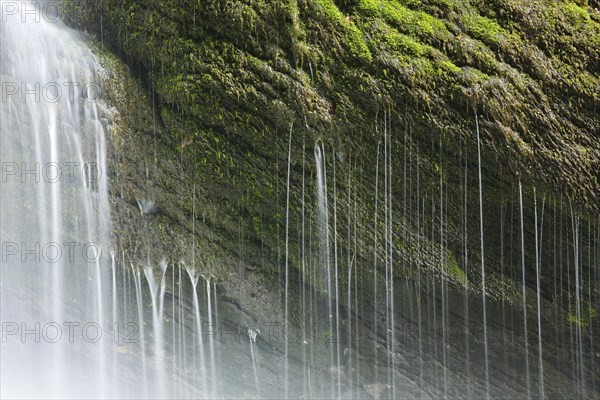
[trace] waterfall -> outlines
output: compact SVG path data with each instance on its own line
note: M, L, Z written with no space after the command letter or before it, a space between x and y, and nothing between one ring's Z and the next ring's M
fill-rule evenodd
M195 361L199 358L200 364L198 368L200 372L202 383L202 387L206 390L208 387L206 376L207 369L206 366L204 349L202 325L198 289L199 276L195 270L188 268L187 271L192 284L193 294L194 320L196 331L196 341L198 348L198 358L194 357Z
M321 268L320 278L321 282L321 289L323 289L323 281L327 282L325 287L327 298L327 310L326 323L328 328L327 333L330 350L330 368L335 368L334 340L332 340L334 330L332 296L331 267L330 242L327 191L326 168L325 159L324 144L320 141L315 144L315 155L317 174L316 178L317 198L318 237L319 239L319 257ZM334 373L332 373L330 378L331 392L331 397L335 399Z
M142 295L141 278L141 273L138 269L133 272L136 296L137 314L137 320L139 324L140 334L143 339L145 337L145 333L144 310L144 303ZM139 362L141 366L141 370L143 378L142 382L143 386L142 385L143 389L142 393L146 396L148 394L146 390L148 386L147 375L147 369L146 360L147 356L145 342L144 340L141 340L141 350L139 354Z
M289 397L289 360L288 347L289 341L288 336L289 314L289 307L288 303L289 295L289 226L290 186L291 164L291 156L292 140L293 126L290 126L289 142L288 147L287 179L286 202L286 222L285 245L285 306L284 329L284 344L285 348L284 352L285 364L284 370L285 390L284 395L286 399ZM254 357L253 359L253 366L254 364Z
M214 337L215 327L213 323L213 314L211 290L211 284L210 279L206 279L206 286L207 308L207 314L208 332L205 333L208 337L208 342L210 358L210 367L209 369L211 374L212 396L216 396L218 392L217 388L218 384L218 381L216 377L217 369L215 358L215 350Z
M0 314L21 332L28 332L22 345L2 353L1 396L48 396L67 397L90 391L99 396L107 396L112 373L107 367L107 347L111 346L110 337L111 302L117 301L111 294L110 219L107 183L105 125L100 116L103 105L99 80L104 71L79 35L56 20L28 18L23 22L20 17L6 14L3 1L2 11L0 69L2 98L0 104L0 158L2 162L2 189L0 193L0 212L2 243ZM33 367L37 370L35 382L21 387L18 382L30 381L28 376ZM74 344L61 339L72 334ZM32 11L34 4L22 3Z
M480 245L481 267L481 281L483 310L483 323L484 345L484 359L486 388L486 398L489 398L489 374L488 351L487 331L486 300L486 291L484 247L484 237L483 228L484 224L483 217L483 203L482 180L481 149L479 126L478 117L476 113L475 117L477 136L478 168L479 188L480 234Z
M252 364L254 379L256 394L256 398L259 399L260 397L260 388L259 381L256 364L256 358L254 352L254 342L255 341L251 340L249 341L250 345L250 349L251 353Z
M541 290L540 265L542 237L541 236L542 232L540 232L540 236L538 240L538 222L537 199L537 195L534 187L534 210L535 232L535 244L536 282L536 297L537 317L538 339L538 355L539 371L540 393L540 398L545 399L544 386L543 359L542 329L541 322L540 292ZM543 209L542 207L541 226L543 230Z
M277 174L277 184L259 173L237 176L226 170L232 188L213 193L212 183L183 158L186 128L181 128L181 154L169 147L168 123L161 124L160 90L150 86L152 122L134 133L110 127L129 128L103 94L104 83L121 76L120 67L108 72L103 66L111 56L93 54L88 39L57 20L5 14L7 1L0 0L3 12L0 27L0 318L1 322L0 393L1 398L399 398L598 397L598 291L600 256L600 226L569 200L569 211L547 187L538 186L527 199L532 177L495 183L493 157L482 157L481 135L489 124L475 114L476 131L457 142L451 133L432 140L421 128L412 135L408 124L401 141L394 122L404 118L403 111L385 110L382 122L375 115L375 132L365 132L357 142L341 128L327 132L321 128L292 125L288 137L277 136L275 146L283 154L264 154L268 169L287 157L287 175ZM225 160L236 162L238 129L228 134ZM131 158L124 161L106 152L131 139ZM145 183L157 189L151 200L134 198ZM18 2L31 14L45 2ZM145 156L138 141L152 141ZM130 227L121 219L135 212ZM143 95L128 100L146 102ZM200 156L190 153L190 164Z
M520 210L521 254L522 288L522 303L524 330L524 348L526 380L527 390L527 398L531 398L530 389L529 360L528 334L527 321L527 308L526 285L525 253L524 235L523 198L523 194L521 181L519 181L519 196Z
M164 369L164 339L163 332L164 328L163 319L163 305L166 286L165 281L165 275L168 264L163 260L160 264L160 281L156 280L152 266L148 264L144 269L144 274L146 278L150 292L152 312L153 339L154 365L156 377L153 381L155 392L160 395L165 394Z

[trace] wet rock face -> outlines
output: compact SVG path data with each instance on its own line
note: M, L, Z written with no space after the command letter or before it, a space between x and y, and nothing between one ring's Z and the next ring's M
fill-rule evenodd
M184 170L186 178L171 180L164 176L159 188L136 181L137 190L127 203L154 202L152 212L189 225L192 213L233 238L245 237L272 252L270 261L282 262L288 136L292 133L291 174L292 223L298 224L303 203L313 208L315 171L312 149L317 139L326 143L328 172L337 164L338 201L349 209L353 190L362 194L355 201L366 226L373 226L375 175L383 169L383 135L388 132L395 179L391 181L395 213L425 212L422 200L446 184L448 230L447 257L434 250L419 253L435 265L435 257L459 261L464 247L458 237L462 228L474 252L478 248L476 223L461 224L478 220L477 167L474 109L478 112L482 141L485 237L500 243L499 221L513 217L504 234L518 235L517 178L525 184L527 246L534 242L532 185L537 186L540 199L547 193L546 213L557 209L568 225L569 203L597 219L599 155L597 96L598 14L594 8L572 4L568 8L551 5L526 7L519 2L497 1L483 5L459 5L452 2L421 2L406 6L393 1L334 2L326 0L294 2L183 3L176 5L154 1L143 6L132 2L80 2L68 9L72 24L87 29L124 57L152 97L151 104L127 99L127 123L144 134L141 155L129 155L128 144L121 139L120 152L142 161L133 163L145 182L150 174L175 176ZM501 272L500 246L494 246L489 258L492 271ZM416 218L409 218L404 231L419 236ZM183 187L191 189L183 196L155 201ZM157 156L155 142L172 150L171 156ZM196 197L210 202L190 212ZM415 251L404 246L401 257L415 257ZM460 268L450 275L460 283ZM167 211L176 204L187 211ZM298 248L298 235L294 235L291 246ZM527 282L532 285L532 271L528 267ZM531 266L533 259L528 252L526 265Z
M547 338L551 365L545 370L555 378L547 393L569 396L572 361L560 343L568 343L578 325L584 327L586 349L597 348L599 297L599 160L598 77L597 12L588 7L526 6L513 1L496 1L476 6L439 1L405 7L394 1L204 2L87 2L71 17L124 59L129 69L98 45L97 50L111 72L104 80L113 110L107 113L112 212L115 242L135 268L146 264L148 259L189 266L217 279L225 319L246 329L284 320L286 215L289 210L289 318L296 327L304 325L302 310L309 310L323 322L327 321L318 218L315 143L323 143L328 188L327 199L332 253L338 258L341 308L350 311L344 321L357 326L343 337L344 370L329 371L328 347L312 348L314 374L327 385L330 375L360 383L361 390L378 399L393 396L385 379L392 359L400 388L416 396L426 382L432 399L447 394L460 396L465 386L474 397L483 396L481 310L464 317L465 303L480 304L481 289L478 170L474 109L479 116L482 140L484 238L487 292L493 311L489 329L496 339L489 351L505 375L492 384L497 393L523 394L525 385L519 355L523 350L520 310L523 274L527 309L536 310L537 265L541 265L540 282L544 325L554 333ZM385 302L387 268L391 254L397 292L413 294L398 302L396 331L407 339L392 350L386 343ZM271 393L280 393L283 340L281 334L261 343ZM574 316L574 223L579 218L579 264L587 316ZM445 283L450 328L464 333L464 323L474 326L456 340L443 339L440 284ZM303 340L290 346L295 374L302 375ZM523 211L525 273L521 273L521 207ZM592 356L585 367L588 376L596 376L597 362ZM419 352L418 326L431 338ZM461 373L466 354L472 354L472 372ZM525 185L523 206L519 203L518 176ZM541 254L536 261L536 211ZM417 307L432 308L427 317L417 318ZM449 379L439 367L448 363L453 367ZM529 320L528 332L535 337L537 321ZM321 328L321 337L333 334Z
M375 119L389 109L396 127L410 126L421 149L443 137L455 156L462 139L472 151L474 144L474 109L480 114L488 175L515 176L573 198L581 207L597 214L600 190L598 179L599 162L598 75L600 15L597 9L580 3L531 5L511 0L500 0L474 5L451 1L425 1L406 4L391 0L261 2L257 1L196 3L192 1L174 4L157 0L141 5L134 1L113 2L109 1L84 2L73 13L73 22L103 35L101 39L143 64L169 135L182 146L195 149L201 162L217 166L219 171L237 169L227 158L232 155L238 163L246 150L267 149L275 132L285 132L293 120L296 130L306 128L313 137L324 136L355 154L376 144Z

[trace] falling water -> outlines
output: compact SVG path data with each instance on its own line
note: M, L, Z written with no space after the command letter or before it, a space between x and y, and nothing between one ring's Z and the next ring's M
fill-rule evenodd
M540 297L540 256L541 239L538 239L538 221L537 198L537 194L534 187L534 212L535 234L535 244L536 276L536 294L537 316L538 338L538 357L539 369L540 391L540 396L543 400L545 398L544 389L543 359L542 340L541 316ZM543 225L543 210L542 212L542 227Z
M392 397L396 397L396 386L395 377L396 363L395 332L396 326L395 322L396 314L394 303L395 303L394 290L394 254L395 248L394 244L393 189L392 140L391 121L391 113L389 113L389 126L387 129L389 133L388 151L389 155L388 162L388 199L388 210L389 214L388 237L389 243L388 247L389 257L389 278L385 278L389 281L389 308L387 312L387 319L389 322L389 341L388 343L389 349L388 353L391 361L389 370L390 374L391 393Z
M147 395L147 390L148 385L147 378L147 367L146 362L147 356L145 342L145 331L144 310L143 312L144 306L142 294L141 279L141 274L139 270L134 270L134 278L136 295L137 313L137 320L139 325L140 333L142 340L141 339L140 363L142 367L143 387L143 394Z
M347 202L348 211L347 228L347 264L348 268L347 291L347 305L348 309L347 316L347 322L348 362L349 368L352 369L353 357L353 349L351 349L352 339L352 293L352 274L353 258L351 254L351 248L350 244L351 240L351 214L350 210L351 204L351 175L350 171L351 165L349 161L348 175ZM352 386L353 380L353 375L352 373L349 374L350 386ZM354 255L356 255L355 251Z
M193 298L194 318L196 329L196 344L198 347L200 364L199 369L201 377L203 389L207 391L208 386L207 381L207 370L205 361L203 337L202 323L201 316L198 292L198 283L200 277L195 270L188 268L187 270L192 286L193 292L192 294Z
M484 236L483 231L484 227L483 214L483 202L482 179L481 147L480 139L479 124L477 114L475 116L476 123L477 137L478 165L479 181L479 199L480 233L480 243L481 265L481 284L483 308L483 323L484 345L484 360L486 392L486 397L489 398L489 377L488 354L487 328L486 301L486 289L484 257Z
M5 14L2 1L0 73L2 93L0 108L0 157L3 169L2 189L0 193L0 217L3 235L3 246L11 242L16 255L3 259L0 274L0 312L3 321L12 321L30 330L41 320L53 324L56 331L67 329L69 324L79 332L89 322L96 328L86 332L95 337L99 328L109 332L108 315L104 315L104 307L112 301L111 285L104 285L103 271L110 271L109 213L105 151L105 128L99 115L103 106L97 81L104 71L77 33L55 21L26 19ZM33 340L19 346L19 350L3 352L0 367L2 371L1 393L3 397L26 396L75 396L85 390L94 390L98 396L106 396L112 373L107 367L107 350L111 342L100 337L97 343L43 343L34 347ZM35 382L21 387L20 382L30 382L30 371L37 370Z
M446 208L444 202L444 187L443 183L444 171L442 156L442 143L440 137L440 151L439 198L440 205L439 212L439 225L440 231L439 252L440 265L444 274L447 274L447 263L444 256L444 211ZM447 374L447 352L446 333L448 321L447 322L446 315L447 295L445 282L443 280L441 283L442 309L442 356L443 360L442 364L443 376L443 389L444 397L447 398L447 389L448 385Z
M527 393L527 397L530 398L530 386L529 363L528 335L527 322L527 300L526 295L525 264L525 250L524 237L523 196L522 185L519 179L519 194L521 230L521 256L522 278L522 304L523 312L524 334L524 345L525 349L524 351Z
M389 347L392 341L391 336L393 327L390 326L391 322L389 318L390 314L390 294L391 290L390 267L391 244L392 240L390 236L391 231L390 229L391 223L390 218L391 214L390 209L392 208L390 202L391 197L389 196L390 190L390 178L389 173L390 169L388 133L387 116L387 112L384 112L384 159L383 164L384 174L384 229L385 275L385 313L386 317L385 321L386 345ZM389 384L392 380L392 354L389 348L386 349L387 359L387 383Z
M219 394L220 386L220 381L217 377L217 374L220 363L219 353L215 341L217 341L218 325L219 318L217 288L216 280L213 276L213 282L212 291L213 295L212 304L209 303L209 310L212 310L209 316L209 321L212 328L210 342L212 349L213 361L212 365L213 371L213 379L215 379L215 392ZM209 291L209 297L210 295L210 289Z
M302 187L301 236L301 277L301 299L302 321L302 350L303 372L303 377L302 394L305 398L307 394L307 362L307 351L306 347L307 341L307 300L306 279L308 275L307 267L306 244L306 228L305 230L306 221L305 217L306 211L306 201L305 197L306 193L306 184L305 180L306 170L305 149L306 151L305 137L303 137L302 154Z
M378 142L377 147L376 164L375 183L374 198L375 196L374 213L374 224L373 228L374 232L373 255L373 284L374 302L373 319L375 322L373 327L374 331L374 344L373 349L375 365L377 365L378 361L378 304L377 298L378 294L377 286L378 282L378 245L378 212L379 192L378 188L379 184L379 166L380 146L381 142ZM375 367L375 379L378 380L378 369Z
M177 336L178 344L178 357L179 364L183 369L187 369L186 346L185 323L184 301L183 292L182 269L184 268L181 263L179 263L178 270L178 290L177 294L178 300L178 308L177 312L178 324L178 332Z
M260 391L259 380L258 376L256 363L254 351L254 340L250 338L249 342L250 346L251 355L253 371L255 388L256 392L256 398L259 399L260 397Z
M333 239L334 247L334 286L335 306L334 310L335 320L335 350L336 354L335 367L335 372L337 387L337 398L340 398L341 394L341 372L339 369L341 364L340 361L340 348L339 309L339 302L338 255L337 218L337 198L336 163L336 158L334 155L333 160L333 227L334 235Z
M79 34L60 24L42 20L32 24L9 18L2 26L0 133L3 176L0 213L3 257L0 284L2 322L11 321L30 330L39 320L64 326L68 322L104 329L105 335L96 342L22 344L2 349L1 397L158 397L387 398L414 397L495 397L506 392L523 395L523 387L498 385L498 377L520 381L522 354L525 358L526 396L533 397L528 358L538 356L540 398L561 394L564 385L546 377L557 373L552 345L567 353L556 358L567 387L581 398L597 388L593 310L598 270L599 227L579 216L571 205L570 228L562 230L566 214L554 204L553 267L543 241L545 196L538 222L538 193L533 192L533 213L525 214L523 187L519 182L520 232L520 262L513 260L513 201L510 224L506 220L510 198L503 197L500 203L500 243L493 242L493 230L483 232L488 213L494 212L492 201L483 220L483 167L479 123L476 115L477 141L478 192L470 191L468 149L461 150L458 173L453 175L453 162L440 142L438 152L412 154L419 144L404 133L403 207L393 198L400 183L397 166L402 143L393 137L391 111L385 111L382 131L376 121L376 159L360 160L360 149L345 164L341 149L329 160L334 178L328 187L324 140L318 139L314 147L315 169L302 159L301 221L293 183L292 129L288 138L285 225L285 282L278 276L272 293L258 293L257 298L286 295L276 311L284 313L283 343L243 326L251 342L232 340L225 345L217 334L220 322L261 323L251 304L235 303L237 289L252 302L257 291L244 281L217 283L202 261L203 228L198 211L204 204L197 181L180 196L181 218L190 228L183 241L188 247L176 265L152 258L151 219L144 202L139 202L145 236L140 242L149 257L140 265L128 260L127 252L112 248L105 137L112 139L108 112L93 83L110 74L101 67ZM526 260L534 251L525 247L525 218L534 217L537 324L538 349L528 343ZM502 298L502 344L492 339L497 324L494 258L499 245L501 288L521 279L522 305ZM472 246L481 253L481 282L469 281L470 206L478 196L479 242ZM79 241L73 256L51 262L36 255L38 247ZM451 254L462 261L465 288L451 286ZM113 343L114 327L135 327L136 341ZM145 164L145 179L151 181L157 161L158 120L152 122L154 166ZM555 332L542 331L546 303L553 301ZM240 273L245 264L247 231L240 218ZM474 286L482 290L482 307L468 308ZM112 190L122 196L126 170L116 169L117 185ZM301 334L295 343L287 328L301 325ZM484 326L482 342L470 328L473 323ZM419 328L414 336L404 334L405 322ZM452 325L460 325L462 336L451 337ZM16 255L6 253L7 242L19 251ZM524 329L513 315L522 310ZM277 220L277 269L279 264L279 224ZM483 346L483 362L472 353ZM432 160L437 168L435 174L425 168ZM29 383L31 371L36 371L36 381ZM152 98L152 117L158 117ZM334 207L329 221L329 199Z
M464 306L465 336L465 363L466 375L469 376L470 372L470 356L469 333L468 322L469 324L469 292L468 294L469 286L468 252L468 166L468 155L465 148L464 165L464 176L463 189L464 199L463 210L464 214L463 219L463 247L462 251L463 255L463 261L465 278L464 297ZM469 385L466 385L466 398L471 399L471 391Z
M288 330L289 320L288 315L289 311L288 307L289 289L289 218L290 196L290 186L291 164L291 155L292 139L293 125L290 128L288 151L287 180L286 201L286 225L285 248L285 307L284 330L284 347L285 367L284 371L285 399L287 399L289 395L289 364L288 343L289 345Z
M424 378L423 374L424 370L424 363L423 358L424 354L423 343L423 330L421 296L422 287L421 276L421 271L419 267L417 270L417 309L418 331L419 353L419 383L420 387L424 387ZM418 234L417 239L417 246L419 246L421 241L421 203L418 198L418 195L420 191L420 178L419 157L417 153L417 177L416 181L417 205L417 230Z
M332 337L334 331L333 322L332 291L330 257L329 227L328 216L327 190L326 170L323 143L317 142L315 146L315 155L317 175L317 180L316 184L317 190L317 204L319 228L319 242L321 269L321 277L326 276L327 307L327 316L328 336ZM334 368L335 364L334 359L334 341L329 338L330 348L330 367ZM331 397L335 398L334 374L331 374Z
M156 377L154 381L156 388L156 394L161 395L165 394L164 369L164 333L163 305L166 286L165 279L165 275L168 265L163 260L160 264L160 281L157 281L154 275L153 269L149 264L144 268L144 272L150 292L152 310L153 332L153 344L155 371Z
M576 356L580 393L583 394L583 389L585 385L585 373L583 367L583 350L582 327L581 329L582 321L580 293L581 289L580 274L580 221L579 216L575 214L571 204L571 219L573 236L575 279L575 302L576 340Z
M208 337L208 342L210 358L210 368L212 391L212 396L216 396L218 392L217 389L218 382L216 377L217 365L216 366L215 349L214 337L215 335L215 326L213 322L213 310L212 305L211 284L210 279L206 279L207 307L207 317L208 327L209 331L205 333Z

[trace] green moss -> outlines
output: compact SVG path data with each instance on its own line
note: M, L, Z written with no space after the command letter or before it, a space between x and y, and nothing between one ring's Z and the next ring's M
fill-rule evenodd
M443 71L447 71L448 72L457 74L457 73L461 72L461 68L457 67L455 64L448 60L442 60L438 62L438 64Z
M580 26L586 23L592 21L587 11L573 2L568 2L564 5L564 9L571 22L575 24Z
M372 61L372 56L364 40L361 32L352 21L349 17L344 15L337 7L332 0L316 0L316 1L320 8L321 14L327 21L335 26L343 32L346 41L353 56L354 56L365 61Z
M589 307L583 308L583 306L579 320L574 312L569 312L567 315L567 321L571 324L579 327L585 329L589 328L591 322L595 319L596 315L596 311L593 307Z
M483 16L470 14L464 14L461 20L467 31L477 38L489 44L493 44L498 45L502 31L498 23Z
M429 37L441 38L448 37L449 34L443 22L422 11L415 11L408 8L397 1L391 0L360 0L357 6L359 10L372 17L381 18L396 28L411 35L423 38L431 38Z
M447 261L448 273L462 285L467 285L468 281L467 277L464 272L460 267L453 255L448 255Z
M399 52L405 54L416 56L423 56L427 54L432 50L431 47L422 44L414 40L408 36L398 33L393 32L386 36L386 40L394 50Z

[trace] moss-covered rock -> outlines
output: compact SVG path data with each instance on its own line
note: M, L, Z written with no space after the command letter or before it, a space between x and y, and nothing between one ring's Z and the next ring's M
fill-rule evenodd
M460 1L408 1L386 0L334 1L186 1L175 4L157 0L144 3L99 1L89 3L73 18L98 32L101 20L103 39L143 64L160 103L169 134L204 151L218 136L235 135L226 151L235 159L240 136L248 143L259 146L257 139L289 124L293 118L328 137L335 130L343 140L352 133L372 130L376 110L390 109L394 119L407 122L422 135L421 143L444 132L454 143L465 137L473 146L474 131L473 108L482 116L484 148L490 150L486 167L491 171L501 164L505 174L521 175L526 180L566 193L586 209L597 214L600 190L597 173L600 169L598 142L599 120L596 114L599 100L600 15L592 6L559 1L537 4L512 0L493 1L483 4ZM227 167L221 150L213 147L208 157L222 169ZM368 148L375 138L364 138L359 147ZM175 111L176 121L169 117Z
M401 1L395 0L179 1L81 1L70 13L72 24L88 30L123 58L140 83L107 82L122 119L113 141L125 181L113 179L112 191L124 193L115 203L116 226L126 227L116 235L133 258L145 261L147 249L174 262L184 261L220 278L238 300L260 315L260 301L236 286L243 279L253 279L261 299L280 298L285 265L286 197L289 186L289 261L293 304L298 305L300 284L323 290L315 269L319 259L317 237L315 142L323 143L326 155L332 250L337 256L340 284L357 279L362 287L373 287L373 280L382 278L390 256L395 277L440 279L474 295L482 292L476 118L481 129L486 292L493 299L520 304L522 297L520 210L518 182L525 184L524 221L526 304L534 308L536 287L535 216L536 207L543 251L540 257L542 298L557 305L545 318L559 325L573 322L572 297L573 224L579 220L581 237L591 249L598 241L600 206L600 119L597 111L600 100L600 12L584 2L499 0L478 3L459 0ZM158 211L152 216L139 215L135 201L155 199ZM580 268L585 277L597 262L592 252L583 251ZM592 298L600 298L598 283L589 279L580 288ZM597 329L599 324L581 318L580 325ZM291 146L289 185L287 181L288 142ZM361 293L361 303L368 302L370 293Z
M395 179L392 183L394 218L394 241L404 265L397 273L414 276L414 264L432 265L459 286L477 279L476 267L468 272L466 253L478 254L478 193L463 188L477 186L475 112L481 125L484 187L484 235L491 242L488 265L491 294L506 294L504 281L493 276L503 274L497 213L517 207L515 183L518 179L556 198L565 195L594 220L600 211L600 152L598 107L599 96L600 14L592 5L558 1L536 4L514 0L497 0L483 4L456 0L416 1L381 0L241 1L187 1L175 3L158 0L142 3L126 0L67 3L72 24L94 32L98 38L122 55L147 86L156 118L131 103L129 119L179 154L180 168L192 178L210 203L209 222L232 238L245 234L250 242L261 243L272 252L274 265L265 271L281 271L285 218L286 165L288 135L292 134L291 173L291 223L298 226L314 204L313 144L319 139L326 143L330 173L337 162L337 206L356 217L339 219L340 249L350 248L352 240L341 234L362 221L362 260L366 261L374 223L375 174L384 134L388 132ZM291 262L298 270L301 244L296 234L291 240ZM427 206L432 229L408 215ZM181 198L184 216L193 218L189 195ZM518 235L518 227L514 220L505 234ZM527 223L527 244L531 246L533 230ZM532 221L532 207L528 203L526 218ZM148 156L147 163L157 164L156 155ZM519 268L518 260L511 260L509 268ZM529 280L533 260L528 254Z

